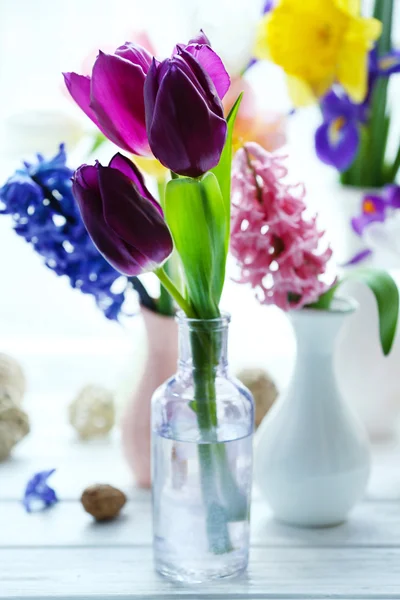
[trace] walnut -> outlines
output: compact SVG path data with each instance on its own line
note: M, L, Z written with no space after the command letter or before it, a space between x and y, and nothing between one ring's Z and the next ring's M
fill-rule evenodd
M90 514L98 521L109 520L117 517L120 511L126 502L126 497L124 493L118 489L107 484L97 484L87 487L84 491L81 497L81 502L86 512Z
M278 391L274 382L267 372L259 368L247 368L238 373L237 377L250 391L254 397L255 407L255 426L258 427L276 399L278 395Z

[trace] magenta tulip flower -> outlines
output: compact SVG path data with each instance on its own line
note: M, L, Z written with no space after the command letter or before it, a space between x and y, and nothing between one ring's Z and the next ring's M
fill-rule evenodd
M154 59L147 75L144 88L147 133L151 149L154 155L164 166L181 175L198 177L218 164L226 140L227 126L219 94L213 80L219 85L223 78L218 76L220 59L214 54L218 61L208 54L211 63L208 68L213 69L213 79L204 69L195 55L197 51L195 44L192 49L178 46L176 55L159 63ZM209 49L208 45L201 48Z
M145 78L151 63L152 57L145 49L138 45L127 42L116 50L115 54L106 54L100 51L94 64L91 77L79 75L75 73L64 73L65 83L72 97L89 118L95 123L105 136L121 148L129 152L144 156L151 156L146 133L143 89Z
M95 166L85 165L78 168L73 177L73 193L78 203L84 223L95 245L112 266L125 275L132 276L148 271L152 271L163 263L172 252L173 244L169 230L163 217L162 209L150 194L138 169L129 159L117 153L112 159L108 167L103 167L98 162Z

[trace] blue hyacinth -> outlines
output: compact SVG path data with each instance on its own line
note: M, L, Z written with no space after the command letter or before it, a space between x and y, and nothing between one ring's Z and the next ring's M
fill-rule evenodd
M17 170L0 190L0 214L8 214L12 216L14 229L18 235L24 237L45 260L45 264L59 275L67 275L73 288L78 288L84 293L93 295L97 304L108 319L118 319L123 304L128 283L125 278L124 291L116 293L112 291L113 283L122 276L114 270L98 251L91 240L84 226L76 203L73 197L71 178L74 172L66 166L65 146L61 144L57 155L49 161L39 154L35 163L24 163L24 167Z

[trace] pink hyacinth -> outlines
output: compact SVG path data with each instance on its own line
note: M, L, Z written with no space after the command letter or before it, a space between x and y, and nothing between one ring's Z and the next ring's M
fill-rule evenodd
M315 302L330 286L319 279L325 272L327 263L332 253L330 247L321 253L318 249L323 232L318 231L315 218L306 221L303 214L306 208L303 200L305 193L304 186L300 184L292 185L283 182L288 172L284 164L284 157L271 154L256 143L252 142L247 144L236 153L233 163L232 176L232 211L231 252L236 259L240 268L239 283L249 283L256 290L259 301L264 304L274 304L284 310L299 309L308 304Z

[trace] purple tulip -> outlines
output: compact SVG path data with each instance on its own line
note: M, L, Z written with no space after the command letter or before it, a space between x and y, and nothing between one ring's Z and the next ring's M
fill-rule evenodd
M230 84L230 78L220 57L212 50L210 40L201 29L198 35L190 40L187 45L179 44L174 48L173 57L180 54L180 50L185 50L195 57L211 79L214 85L218 95L222 101L229 88Z
M152 57L147 50L136 44L127 42L110 55L100 51L94 64L91 77L72 73L64 73L65 83L73 99L105 136L125 151L144 156L152 156L147 136L144 99L144 83L152 62ZM201 31L198 36L190 40L188 44L176 46L174 56L185 50L198 61L211 79L221 100L229 88L230 80L220 58L211 48L207 36Z
M321 105L324 121L322 125L317 129L315 136L315 145L317 154L321 161L325 163L333 166L340 171L347 169L353 161L357 153L360 139L359 134L359 128L361 123L365 122L367 115L367 108L365 104L355 104L343 93L339 94L332 90L322 100Z
M199 55L195 47L191 50L190 45L186 48L178 46L176 55L159 63L154 58L146 79L144 89L146 112L146 123L149 142L154 155L164 166L181 175L198 177L218 164L226 140L227 126L220 98L213 80L217 82L218 87L224 79L223 73L219 78L221 61L214 52L212 55L207 51L208 69L214 69L212 80L199 61Z
M108 167L103 167L98 162L95 166L83 165L75 172L73 180L73 193L79 205L83 221L95 245L113 267L127 276L137 275L146 271L151 271L163 263L172 252L173 244L169 230L164 220L162 210L146 188L141 174L134 164L124 156L117 154L112 159Z
M145 78L151 63L152 57L145 49L140 46L127 42L116 50L115 54L106 54L100 51L94 64L91 77L79 75L75 73L64 73L65 83L72 97L89 118L96 124L103 134L118 146L126 151L145 156L151 156L146 133L143 91Z

